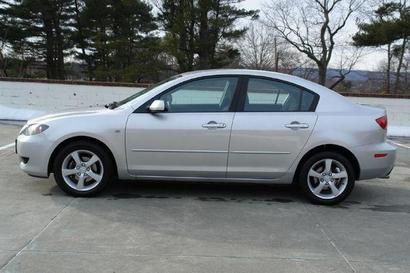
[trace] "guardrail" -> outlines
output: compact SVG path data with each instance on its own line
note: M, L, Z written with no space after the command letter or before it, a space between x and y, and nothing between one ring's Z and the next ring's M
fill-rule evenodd
M339 92L341 95L349 97L364 97L383 98L389 98L406 99L410 99L410 94L389 94L371 93L362 93L344 92Z
M136 83L116 82L112 82L94 81L72 80L62 80L40 79L22 78L4 77L0 77L0 81L13 82L22 82L41 83L56 84L79 85L103 86L124 87L134 87L145 88L151 85L152 84L146 83Z

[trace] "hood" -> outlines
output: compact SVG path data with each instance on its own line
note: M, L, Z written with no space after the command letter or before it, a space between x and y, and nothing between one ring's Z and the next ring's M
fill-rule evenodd
M53 113L42 116L32 119L27 122L27 124L40 123L49 121L63 118L67 117L80 116L91 115L99 113L106 111L112 111L102 107L97 107L99 108L89 108L70 110L66 110L61 112Z

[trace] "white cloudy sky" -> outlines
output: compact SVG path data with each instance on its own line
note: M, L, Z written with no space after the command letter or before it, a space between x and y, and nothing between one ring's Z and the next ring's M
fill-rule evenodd
M363 55L355 67L355 69L374 70L379 69L380 64L384 61L385 57L385 52L381 49L369 49L371 48L363 50ZM276 1L274 0L244 0L240 5L248 9L257 9L261 10L260 15L263 19L263 13L264 7L266 2L271 1ZM356 24L353 19L346 27L347 36L354 34L357 30ZM333 60L333 66L336 65L335 63L339 62L341 57L341 52L335 52ZM296 4L298 0L294 0Z

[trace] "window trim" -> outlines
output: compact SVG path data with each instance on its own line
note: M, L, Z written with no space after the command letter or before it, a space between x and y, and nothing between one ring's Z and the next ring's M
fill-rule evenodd
M315 92L297 84L284 80L269 77L265 76L252 75L248 76L243 76L244 80L242 84L243 84L238 100L239 100L237 107L237 112L252 113L286 113L299 112L297 113L304 112L315 112L320 98L320 95ZM251 79L260 79L265 80L282 83L294 86L301 89L299 104L299 111L246 111L244 110L249 80ZM301 106L303 94L302 92L308 92L314 95L313 101L308 111L302 111Z
M168 88L147 101L137 108L133 113L150 113L148 109L152 102L158 99L163 95L168 92L170 92L175 89L181 86L189 83L195 81L217 78L236 78L237 80L236 85L231 103L228 111L201 111L173 112L169 112L165 111L160 114L170 114L193 113L223 113L236 112L238 105L238 100L240 96L243 86L243 75L233 74L223 74L219 75L211 75L203 76L186 80L173 86Z

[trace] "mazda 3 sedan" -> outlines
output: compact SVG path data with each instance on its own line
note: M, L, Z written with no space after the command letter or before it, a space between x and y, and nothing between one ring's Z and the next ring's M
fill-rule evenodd
M53 172L57 184L65 192L75 196L91 196L100 192L116 179L229 182L297 184L308 199L319 204L334 204L343 200L351 193L356 180L370 179L388 176L394 166L395 148L386 142L387 115L384 109L355 104L338 94L320 85L294 76L264 71L240 70L209 70L180 74L139 92L121 101L111 103L104 108L75 111L49 115L28 121L19 134L16 147L20 160L20 168L31 176L47 177Z

